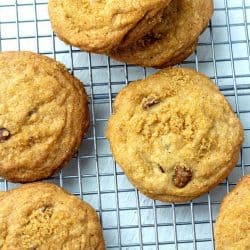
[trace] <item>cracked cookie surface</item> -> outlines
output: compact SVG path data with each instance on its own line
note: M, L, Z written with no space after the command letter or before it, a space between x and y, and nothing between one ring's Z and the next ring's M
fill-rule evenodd
M129 47L124 48L120 47L114 50L111 50L108 54L112 57L117 60L142 66L161 68L179 63L191 54L193 50L191 49L193 44L194 44L201 33L206 27L213 13L213 0L181 0L183 1L173 0L165 10L161 22L154 26L149 33ZM183 53L188 50L191 52L185 54ZM181 53L183 55L178 57Z
M158 14L161 8L163 8L167 6L171 0L154 0L150 1L140 0L125 0L121 1L113 0L49 0L49 13L52 26L55 32L62 40L83 50L101 53L112 48L117 47L120 42L124 39L129 43L138 39L146 33L149 29L155 25L153 16ZM143 27L147 23L147 29ZM127 39L124 38L128 35Z
M5 192L5 194L0 196L0 249L5 250L15 250L19 249L28 250L32 249L41 250L53 249L78 250L104 250L105 248L101 228L98 217L94 209L88 204L68 193L59 187L53 184L38 182L39 183L26 184L16 189Z
M141 192L152 198L167 201L179 202L189 200L201 195L211 189L226 177L237 163L238 155L243 138L243 130L239 120L235 115L226 99L219 91L215 84L205 76L191 69L179 68L171 68L160 71L144 80L131 83L120 92L114 101L114 113L108 122L107 137L110 142L112 152L116 160L130 180Z
M250 175L248 175L243 177L233 190L225 197L221 205L217 220L215 226L215 242L217 250L245 250L249 249L250 237L250 209L249 211L250 203Z
M80 144L81 140L89 125L88 102L86 93L80 81L70 75L63 65L50 58L29 52L4 52L0 54L0 166L0 176L14 182L30 182L51 176L55 171L59 169L73 156Z

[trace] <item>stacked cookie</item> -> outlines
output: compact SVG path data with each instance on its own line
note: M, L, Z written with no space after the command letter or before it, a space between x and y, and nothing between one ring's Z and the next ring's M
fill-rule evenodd
M52 24L54 30L61 39L67 43L88 51L99 53L103 53L116 47L124 40L126 44L130 44L142 37L160 20L163 14L163 9L169 4L171 0L155 0L151 1L139 0L134 1L100 0L85 0L81 1L77 0L67 0L63 1L59 0L51 0L49 3L49 13Z
M71 1L49 0L49 12L52 26L57 36L67 43L76 46L83 50L98 53L104 53L120 61L144 66L160 68L179 63L189 56L195 50L198 37L206 27L213 12L213 0L176 0L132 1L97 0Z

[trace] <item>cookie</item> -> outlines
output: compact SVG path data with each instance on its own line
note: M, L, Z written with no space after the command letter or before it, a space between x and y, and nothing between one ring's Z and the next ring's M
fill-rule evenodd
M248 250L250 246L250 189L250 175L243 177L242 179L237 185L224 199L219 212L215 227L215 242L217 250Z
M50 58L30 52L4 52L0 54L0 166L0 175L10 181L15 182L29 182L49 177L56 171L63 167L75 153L80 144L81 140L89 125L88 99L81 82L68 73L65 67L61 64Z
M181 202L193 199L210 190L229 175L232 169L236 165L241 144L243 140L243 130L241 124L225 98L211 80L202 74L190 69L180 68L169 68L161 71L149 77L145 80L137 81L130 84L119 93L114 102L114 113L109 120L106 133L115 159L122 168L129 179L139 190L147 196L158 200L172 202Z
M157 9L150 12L146 14L144 18L138 22L134 28L130 30L119 44L119 48L124 48L129 47L129 46L134 44L135 42L143 37L152 30L152 28L161 22L163 17L164 17L165 9L163 8L158 9L160 10Z
M5 194L7 192L0 191L0 198L2 198Z
M118 47L117 49L109 51L108 55L117 60L142 66L161 68L165 67L167 65L174 65L176 61L172 61L178 54L182 53L195 43L201 33L206 27L213 13L213 0L181 0L183 1L173 0L165 10L164 16L161 23L155 25L151 32L139 40L131 46L126 48Z
M52 249L56 250L63 249L78 250L82 249L95 250L104 250L105 247L100 224L98 217L94 209L88 204L68 193L61 188L53 184L38 182L39 183L26 184L16 189L6 192L5 196L0 196L0 248L3 249L20 250L18 249L26 250L35 249L39 250L46 249Z
M65 42L80 48L82 50L100 53L118 46L128 33L132 31L129 37L130 41L135 41L146 33L140 31L140 28L135 28L137 24L141 22L145 18L150 19L163 8L167 6L171 0L158 0L146 1L142 0L128 1L106 0L63 0L49 0L49 14L53 29L59 38ZM146 32L155 24L150 22L146 22L150 27L144 31Z
M190 47L189 47L179 54L171 59L172 60L167 62L163 65L160 66L162 67L167 67L182 63L182 62L195 52L197 45L197 43L192 44Z

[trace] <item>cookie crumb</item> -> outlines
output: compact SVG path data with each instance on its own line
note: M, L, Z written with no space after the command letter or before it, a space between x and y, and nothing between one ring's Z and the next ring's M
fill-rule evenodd
M144 98L142 102L142 108L145 110L149 109L150 107L154 105L159 103L160 102L159 98L153 97L146 97L148 98Z
M185 187L190 181L192 178L192 171L189 169L185 167L177 166L176 168L175 166L175 171L173 177L173 182L176 187L181 188Z
M7 140L11 137L11 134L9 130L5 128L0 128L0 143L1 143Z

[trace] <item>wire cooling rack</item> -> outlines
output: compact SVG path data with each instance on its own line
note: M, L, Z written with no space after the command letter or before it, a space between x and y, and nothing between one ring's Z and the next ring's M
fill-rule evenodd
M154 70L116 62L104 56L81 52L76 48L64 44L52 33L47 11L47 0L0 0L0 50L29 50L47 55L60 61L66 65L71 72L83 82L89 95L91 114L91 125L88 135L84 139L78 153L62 171L48 180L62 186L75 195L89 202L98 212L100 216L107 249L158 249L164 250L181 249L185 250L194 249L209 250L214 248L213 228L221 201L226 194L237 182L241 176L250 172L250 49L249 45L250 11L250 0L215 0L215 11L214 16L209 26L199 39L199 45L195 54L188 58L181 66L194 68L206 74L218 84L222 93L226 96L244 125L245 131L245 140L238 163L227 180L219 185L209 193L191 202L179 204L170 204L151 200L142 195L130 184L122 171L113 160L105 134L107 120L112 112L112 102L118 91L132 80L139 79L151 74ZM0 186L1 190L11 189L17 185L1 179Z

